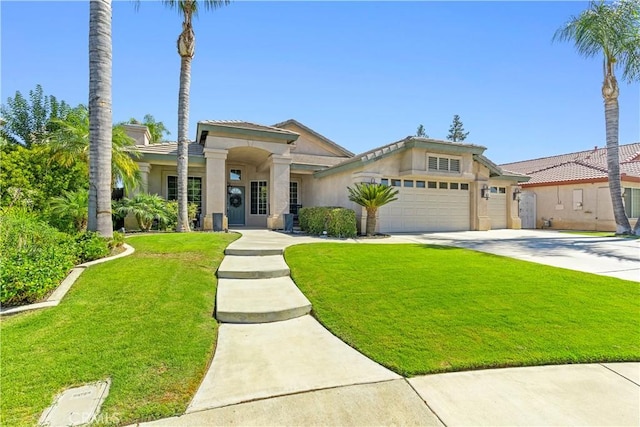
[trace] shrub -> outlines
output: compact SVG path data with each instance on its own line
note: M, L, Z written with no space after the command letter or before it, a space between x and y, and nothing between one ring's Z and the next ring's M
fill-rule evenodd
M0 280L0 304L17 304L34 302L39 300L56 287L74 264L76 259L75 243L72 237L55 229L33 215L21 210L14 209L0 212L0 251L1 255Z
M102 237L98 233L87 231L78 234L75 238L76 244L76 251L78 263L82 263L102 258L108 255L110 252L108 240Z
M125 240L125 236L124 233L120 232L114 232L112 237L108 242L108 246L110 250L120 247L124 244Z
M299 221L301 229L312 235L322 235L325 230L329 236L340 237L355 237L357 232L356 229L356 223L355 212L349 209L330 207L306 207L299 210Z

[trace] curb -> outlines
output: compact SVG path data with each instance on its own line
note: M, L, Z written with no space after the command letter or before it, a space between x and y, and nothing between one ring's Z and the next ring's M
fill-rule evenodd
M45 301L31 304L8 308L0 308L0 317L38 309L57 306L75 282L85 269L91 266L127 256L133 254L136 250L131 246L125 243L123 244L125 251L116 255L80 264L74 267L60 284Z

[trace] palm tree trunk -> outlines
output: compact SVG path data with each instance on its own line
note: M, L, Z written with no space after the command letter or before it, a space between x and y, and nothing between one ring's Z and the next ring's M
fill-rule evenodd
M113 237L113 227L111 207L111 176L112 146L112 103L111 94L112 72L112 50L111 27L112 17L111 0L90 0L89 56L89 119L90 123L89 134L89 176L88 229L108 238Z
M187 194L188 172L188 148L189 140L188 135L189 113L189 104L191 69L191 57L187 56L182 56L181 61L180 84L178 114L178 142L177 175L178 219L176 229L179 232L188 232L190 229L188 218L188 201Z
M630 224L625 212L622 197L619 158L619 120L618 87L617 82L613 74L606 72L602 90L605 107L606 136L607 154L608 179L617 234L629 234L632 232Z
M368 236L372 236L375 234L376 222L376 216L377 210L371 209L367 209L366 235Z

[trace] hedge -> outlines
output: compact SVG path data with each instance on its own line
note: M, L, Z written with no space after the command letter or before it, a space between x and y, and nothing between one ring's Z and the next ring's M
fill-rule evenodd
M299 210L299 223L302 230L313 235L323 235L326 230L327 236L346 238L355 237L357 233L355 212L353 210L337 207L306 207Z

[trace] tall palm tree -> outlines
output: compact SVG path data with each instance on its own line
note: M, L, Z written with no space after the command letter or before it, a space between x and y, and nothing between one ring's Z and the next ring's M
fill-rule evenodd
M200 4L207 9L214 9L229 4L231 0L162 0L166 6L177 11L183 18L182 31L177 40L177 47L181 60L180 81L178 111L178 149L177 164L178 186L177 190L178 204L178 220L176 231L181 232L190 230L188 215L187 184L188 180L188 149L189 139L188 135L189 117L189 105L191 70L191 62L195 53L195 36L192 24L192 18L197 15Z
M46 151L50 161L54 161L66 167L72 166L78 162L90 163L89 138L90 127L89 120L89 113L87 107L83 105L79 105L68 113L64 120L58 118L53 121L57 128L49 138L48 144L42 145L40 149ZM116 182L123 182L126 188L131 189L142 183L138 165L133 159L141 157L133 139L128 137L121 124L112 127L112 143L110 147L112 160L110 181L112 189Z
M112 13L111 0L90 0L89 40L89 136L90 161L89 172L88 230L97 232L104 237L112 238L113 234L113 227L111 207L111 159L112 123L112 99L111 95L112 73L112 42L111 33Z
M365 208L367 212L366 231L366 236L371 236L375 233L377 209L397 199L398 190L388 186L372 183L357 183L354 188L347 187L349 194L349 199L359 205Z
M604 79L601 90L604 101L605 113L608 178L614 213L618 234L631 234L632 230L624 209L621 188L619 157L619 106L618 101L619 89L615 74L615 68L621 68L623 78L629 82L636 81L640 78L640 0L624 0L614 3L606 3L602 1L591 1L590 7L577 17L573 17L555 33L554 40L573 42L579 54L586 57L604 56L603 69ZM634 230L638 231L638 222Z

